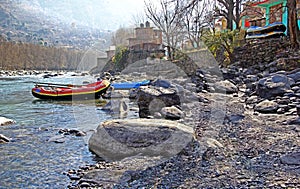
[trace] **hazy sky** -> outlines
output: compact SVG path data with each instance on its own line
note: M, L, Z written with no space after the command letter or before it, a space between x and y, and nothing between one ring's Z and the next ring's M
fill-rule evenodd
M86 25L91 27L95 27L103 29L114 30L118 29L121 26L128 26L133 23L133 17L140 14L144 13L144 0L81 0L23 0L21 6L25 7L29 10L40 10L44 12L46 16L69 23L74 23L80 25ZM151 2L154 0L146 0Z
M133 15L136 15L142 12L144 12L144 0L107 0L105 3L108 9L113 16L114 18L118 18L119 19L118 21L120 25L123 25L123 23L129 24L127 23L132 23L133 19L132 20Z

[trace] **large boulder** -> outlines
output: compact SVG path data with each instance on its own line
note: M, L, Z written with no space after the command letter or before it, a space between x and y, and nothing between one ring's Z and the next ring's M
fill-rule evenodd
M169 107L175 105L180 105L181 103L179 95L178 95L176 90L172 88L168 88L152 86L144 86L140 87L137 93L137 100L139 108L139 114L140 118L146 118L150 116L153 116L155 112L160 112L162 108L167 107Z
M159 119L120 119L116 120L112 120L104 122L98 126L97 130L91 137L89 141L89 149L100 157L108 161L118 161L128 157L137 156L137 155L142 156L169 158L180 152L193 138L193 128L187 126L174 121Z
M259 80L259 81L257 85L257 89L256 91L259 96L263 98L270 99L277 96L280 96L287 92L291 89L290 84L290 77L289 79L286 75L280 74L275 74L273 75Z

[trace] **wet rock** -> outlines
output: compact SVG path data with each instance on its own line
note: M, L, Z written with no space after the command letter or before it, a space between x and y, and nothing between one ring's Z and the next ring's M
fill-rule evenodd
M300 152L293 152L295 153L291 153L281 157L280 159L281 163L289 165L300 165Z
M75 174L70 174L68 175L71 180L80 180L81 178L81 177Z
M258 84L257 85L257 89L256 91L259 96L263 98L269 99L273 97L280 96L281 96L289 90L291 89L290 84L290 80L286 75L280 74L276 74L259 80Z
M57 135L59 136L54 136L49 139L48 142L60 143L64 143L66 140L65 136L61 135Z
M59 132L60 134L67 135L81 136L85 136L87 134L85 132L75 129L60 129Z
M0 135L0 143L5 143L10 142L10 139L7 137L1 134Z
M121 98L123 99L116 99L110 100L103 108L102 106L102 110L106 111L113 115L113 116L121 118L125 118L128 114L128 109L129 111L128 104L128 99Z
M254 110L259 112L262 113L275 113L278 109L279 107L277 103L272 101L266 100L263 101L257 104L254 108Z
M3 117L0 117L0 126L1 126L12 124L16 122L14 120Z
M97 130L91 137L89 141L89 149L105 160L111 161L120 160L124 158L137 155L150 156L159 156L167 158L179 153L187 143L191 141L193 137L193 129L185 125L172 121L157 119L130 119L126 120L115 120L107 121L98 126Z

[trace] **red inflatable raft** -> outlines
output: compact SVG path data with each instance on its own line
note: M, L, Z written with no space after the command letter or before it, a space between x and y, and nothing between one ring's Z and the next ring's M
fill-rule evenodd
M81 100L96 99L100 98L101 95L106 92L110 85L110 82L106 80L103 80L92 83L85 85L60 84L46 83L36 83L34 88L32 88L32 95L37 98L43 99L58 100Z

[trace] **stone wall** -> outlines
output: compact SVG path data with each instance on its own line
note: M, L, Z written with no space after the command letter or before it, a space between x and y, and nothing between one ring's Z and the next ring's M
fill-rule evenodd
M242 67L247 67L263 63L263 64L270 63L280 58L284 58L288 57L288 53L286 50L290 45L289 41L283 38L278 38L274 39L254 40L249 41L242 46L234 49L234 62L238 62Z

